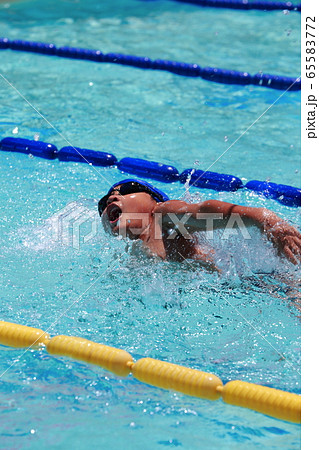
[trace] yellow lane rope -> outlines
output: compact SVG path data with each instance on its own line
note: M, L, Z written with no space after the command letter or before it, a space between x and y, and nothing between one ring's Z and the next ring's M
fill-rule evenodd
M49 354L66 356L100 366L107 370L124 377L131 373L135 378L142 382L165 389L171 389L192 396L215 401L221 397L226 403L251 409L273 417L291 422L300 423L301 419L301 399L299 395L242 381L230 381L224 385L218 377L212 374L150 358L143 358L135 362L130 354L123 350L96 343L82 338L60 335L52 338L42 330L8 322L0 321L0 344L13 347L45 347Z

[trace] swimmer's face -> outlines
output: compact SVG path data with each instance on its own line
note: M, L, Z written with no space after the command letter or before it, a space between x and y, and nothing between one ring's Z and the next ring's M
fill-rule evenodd
M105 208L101 217L103 226L105 230L111 230L112 233L116 235L120 234L125 237L129 237L132 239L137 239L144 230L149 226L153 210L157 203L150 195L144 192L141 192L124 195L123 196L119 194L119 190L120 186L117 186L109 197Z

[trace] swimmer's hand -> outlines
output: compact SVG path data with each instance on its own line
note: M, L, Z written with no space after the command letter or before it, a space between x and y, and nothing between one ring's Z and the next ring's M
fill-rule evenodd
M268 210L265 210L264 214L263 227L268 239L272 241L274 245L277 249L279 254L286 256L289 261L296 265L300 262L301 250L301 236L298 230L281 219L275 214Z

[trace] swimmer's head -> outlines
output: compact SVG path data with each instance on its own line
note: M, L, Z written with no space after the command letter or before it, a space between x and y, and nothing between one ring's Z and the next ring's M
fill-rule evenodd
M143 231L148 228L151 221L152 212L157 203L169 200L169 198L166 194L145 181L131 179L127 179L114 184L109 190L107 194L99 201L98 208L105 230L110 230L114 234L119 234L135 239L139 237Z
M119 196L123 196L134 193L144 192L150 195L157 202L166 202L170 198L163 192L145 181L136 179L127 179L116 183L110 188L108 192L105 196L101 198L98 204L98 209L100 216L101 216L107 205L109 198L113 192L117 192Z

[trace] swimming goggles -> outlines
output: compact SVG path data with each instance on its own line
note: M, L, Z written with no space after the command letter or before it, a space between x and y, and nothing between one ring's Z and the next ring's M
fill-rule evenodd
M103 212L107 205L107 202L109 198L114 191L118 192L118 194L122 196L135 193L144 192L148 194L158 202L164 202L170 199L166 194L145 181L130 179L124 180L113 185L105 196L99 201L98 206L99 215L101 216ZM118 185L120 187L116 189Z

